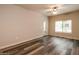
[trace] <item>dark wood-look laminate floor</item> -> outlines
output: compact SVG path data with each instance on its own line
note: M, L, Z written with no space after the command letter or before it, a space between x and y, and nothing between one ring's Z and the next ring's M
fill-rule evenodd
M49 40L51 40L51 43L53 47L50 51L49 49L49 52L46 54L49 55L79 55L79 41L77 40L69 39L57 37L49 37ZM45 43L46 43L46 42L45 41Z
M17 45L5 48L0 50L0 54L3 55L79 55L79 40L70 39L59 37L52 36L48 35L44 36L39 38L37 38L34 40L28 41Z

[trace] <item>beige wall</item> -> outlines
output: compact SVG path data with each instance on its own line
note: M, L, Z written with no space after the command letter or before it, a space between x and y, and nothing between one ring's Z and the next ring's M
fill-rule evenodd
M74 11L76 12L66 13L68 14L63 14L55 16L50 16L49 19L49 32L48 30L49 34L50 35L59 36L69 38L73 39L71 38L78 39L79 39L79 11ZM56 33L55 30L55 21L58 20L68 20L66 19L71 19L72 21L72 33L68 34L70 33Z
M45 33L43 30L43 23L45 20L46 24L48 22L47 19L48 21L47 17L39 13L29 10L23 8L19 6L13 5L0 5L0 48L2 48L12 45L22 42L33 39L37 38L46 34L48 33L46 32L47 30L47 26L46 29Z

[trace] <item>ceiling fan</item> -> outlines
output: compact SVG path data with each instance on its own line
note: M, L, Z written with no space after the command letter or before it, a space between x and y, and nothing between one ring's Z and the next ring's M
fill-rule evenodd
M57 11L63 8L62 6L64 5L56 5L54 6L53 6L46 10L48 12L46 13L50 13L54 15L55 15L59 12Z

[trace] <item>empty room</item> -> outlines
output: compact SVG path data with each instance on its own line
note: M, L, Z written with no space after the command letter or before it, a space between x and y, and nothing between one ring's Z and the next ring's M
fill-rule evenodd
M0 4L0 55L79 55L79 4Z

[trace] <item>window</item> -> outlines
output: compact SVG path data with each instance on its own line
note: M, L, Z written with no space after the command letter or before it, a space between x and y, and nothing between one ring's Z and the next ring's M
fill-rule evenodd
M55 32L60 32L71 33L72 31L72 21L71 20L67 20L65 21L56 21L55 24Z
M43 30L45 33L46 29L46 22L44 20L43 25Z
M62 21L56 21L55 24L55 32L62 32Z
M63 32L70 33L72 32L72 30L71 26L72 28L71 23L72 23L71 20L66 20L68 21L64 21L63 24Z

